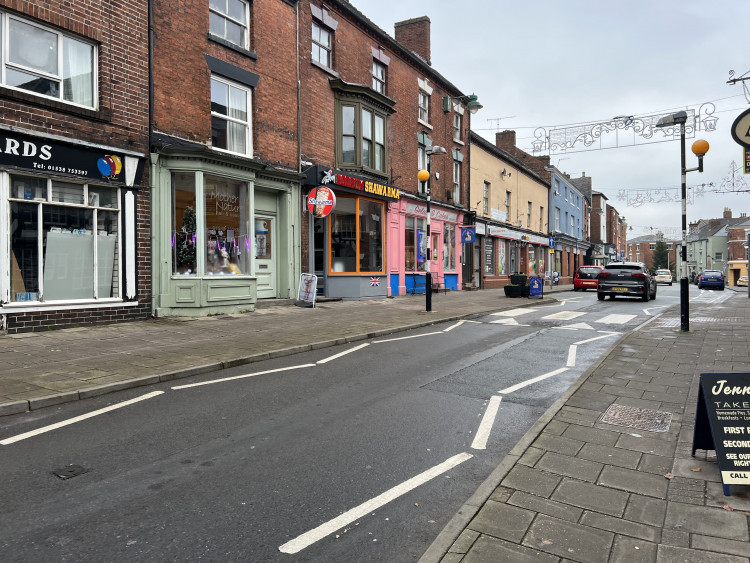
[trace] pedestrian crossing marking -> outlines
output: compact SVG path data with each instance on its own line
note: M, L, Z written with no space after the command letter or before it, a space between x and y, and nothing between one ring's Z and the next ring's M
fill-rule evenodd
M533 309L521 308L511 309L503 311L492 313L493 316L501 316L512 317L530 313L533 312Z
M563 311L555 313L543 317L543 319L550 320L571 320L586 314L586 312L574 311Z
M598 320L592 321L594 322L606 324L624 324L637 317L636 315L626 314L610 314Z
M516 320L512 318L507 318L509 319L499 319L492 321L490 321L490 324L500 324L510 326L530 326L528 325L523 325L519 324Z
M562 327L555 327L558 328L570 330L576 330L580 329L587 330L594 330L594 328L588 324L586 323L580 322L582 323L577 323L569 325L566 325Z

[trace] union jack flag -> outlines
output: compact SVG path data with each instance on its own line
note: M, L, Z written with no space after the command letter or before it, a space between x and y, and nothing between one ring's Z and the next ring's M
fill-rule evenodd
M370 286L373 287L379 287L381 281L379 277L371 277L370 280Z

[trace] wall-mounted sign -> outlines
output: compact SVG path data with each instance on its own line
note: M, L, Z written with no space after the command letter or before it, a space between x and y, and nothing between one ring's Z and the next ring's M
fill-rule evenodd
M475 242L475 231L474 227L461 227L461 237L462 243L470 244Z
M335 209L336 203L336 197L334 193L330 188L324 187L316 187L311 190L307 197L306 203L308 211L315 217L320 218L326 217Z
M732 137L737 143L746 148L750 148L750 108L737 117L732 126L731 133Z
M145 159L129 155L117 150L85 146L62 142L58 140L10 132L0 131L0 167L46 173L57 174L84 179L93 182L102 182L130 186L140 184Z
M750 484L750 373L701 373L693 441L692 454L695 455L696 449L715 450L725 495L729 496L729 484Z
M458 213L453 212L431 206L430 213L431 220L436 220L454 223L458 221ZM406 208L406 213L412 215L423 217L427 217L427 209L426 204L420 204L408 202Z
M336 173L330 169L323 172L321 181L322 185L331 183L348 188L362 191L366 193L383 197L397 201L400 197L399 189L394 187L367 180L353 177L340 173Z

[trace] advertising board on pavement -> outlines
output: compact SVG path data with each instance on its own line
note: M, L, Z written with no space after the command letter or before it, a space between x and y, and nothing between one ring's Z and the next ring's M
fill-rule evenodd
M750 373L702 373L700 377L700 384L693 440L692 454L695 455L696 449L715 450L725 495L729 496L729 484L750 484Z

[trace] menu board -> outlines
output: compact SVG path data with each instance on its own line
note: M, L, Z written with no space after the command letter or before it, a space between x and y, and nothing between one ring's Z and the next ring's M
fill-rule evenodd
M750 484L750 373L702 373L700 377L700 384L694 432L692 454L695 455L696 449L715 450L725 495L729 496L729 484Z

